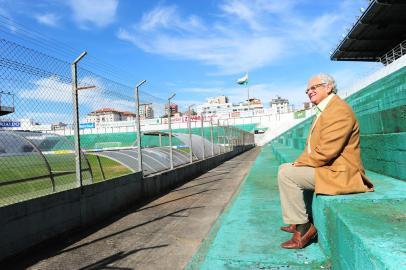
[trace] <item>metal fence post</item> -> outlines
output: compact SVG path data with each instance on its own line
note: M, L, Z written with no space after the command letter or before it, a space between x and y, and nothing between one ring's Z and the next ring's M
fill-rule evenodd
M142 80L135 88L136 108L136 116L137 136L137 141L138 159L137 157L138 163L138 167L139 171L143 171L142 164L142 157L141 138L141 130L140 117L140 113L139 106L140 108L139 95L139 87L145 83L146 81L147 80Z
M205 157L205 150L204 135L204 127L203 114L201 114L201 129L202 145L202 158L204 161Z
M190 159L190 163L193 163L193 156L192 139L191 122L191 107L195 105L190 105L188 108L188 129L189 135L190 151L189 155Z
M227 127L224 121L223 126L223 135L224 147L224 151L227 152L228 152L228 144L227 131ZM226 147L226 143L227 141L227 145Z
M169 137L169 144L170 162L170 169L172 170L174 166L173 165L173 156L172 141L172 137L171 120L171 109L170 107L171 103L171 99L177 94L173 93L168 99L168 119Z
M217 119L217 125L216 129L217 133L217 144L219 147L219 154L221 154L221 150L220 137L220 121L221 120Z
M74 134L75 156L75 162L77 187L81 187L83 185L81 161L80 143L79 124L78 92L77 73L77 64L88 52L83 52L78 58L73 61L71 65L72 85L73 111L73 122Z
M233 151L236 143L235 138L235 130L233 126L231 129L231 135L232 145L232 149Z
M214 145L213 130L213 126L212 117L210 120L210 132L211 140L211 144L212 158L214 155Z

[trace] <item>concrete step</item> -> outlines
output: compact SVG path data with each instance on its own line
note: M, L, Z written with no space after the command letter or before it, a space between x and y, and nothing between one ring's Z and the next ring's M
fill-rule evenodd
M313 215L315 224L318 230L318 239L323 251L330 260L333 269L406 269L406 189L406 182L367 170L367 174L375 185L375 192L334 196L315 196L313 203ZM279 162L293 162L302 151L279 143L272 143L272 149Z
M293 162L302 152L302 150L301 150L284 145L279 143L273 142L271 145L272 148L275 156L280 163L284 163Z
M406 197L406 183L402 181L386 176L371 172L366 172L375 185L376 191L369 193L334 196L316 196L313 203L313 212L315 224L318 229L319 242L327 256L331 258L333 269L406 269Z
M280 244L290 238L291 234L280 231L279 227L283 224L281 216L279 193L277 185L277 175L279 164L269 145L262 148L261 153L256 160L238 193L222 215L217 221L186 269L214 269L218 270L229 269L327 269L329 265L319 245L313 244L302 250L288 250L280 248Z

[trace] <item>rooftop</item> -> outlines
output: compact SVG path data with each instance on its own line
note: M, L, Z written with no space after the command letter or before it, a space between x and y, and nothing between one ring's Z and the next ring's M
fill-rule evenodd
M366 61L377 62L381 61L381 57L405 40L406 40L406 2L402 0L379 0L371 1L367 8L353 25L351 29L331 55L331 60L344 61Z

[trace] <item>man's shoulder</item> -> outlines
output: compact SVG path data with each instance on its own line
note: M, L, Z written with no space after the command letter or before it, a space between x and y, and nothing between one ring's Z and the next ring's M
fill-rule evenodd
M328 110L330 113L334 113L334 114L338 112L342 113L346 115L351 114L349 115L354 115L354 113L350 105L338 96L334 96L328 105L326 109L326 113Z

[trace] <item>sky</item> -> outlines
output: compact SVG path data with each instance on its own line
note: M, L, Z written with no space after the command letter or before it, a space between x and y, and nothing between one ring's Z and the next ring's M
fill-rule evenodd
M148 80L141 90L160 98L165 99L175 92L174 102L185 108L189 105L203 103L206 98L225 94L235 103L245 100L247 96L247 88L236 84L236 80L248 73L250 97L260 98L266 107L272 98L279 96L289 99L290 103L299 107L307 98L305 91L309 77L322 72L330 74L336 78L340 95L344 93L346 87L380 67L378 63L348 62L330 61L330 51L334 50L345 34L361 13L360 9L368 6L368 0L190 0L157 1L148 0L0 0L0 15L37 32L45 38L50 38L79 52L86 50L88 55L109 66L114 72L106 72L103 76L115 75L114 79L126 85L133 86L143 79ZM63 60L72 61L72 55L60 55Z

